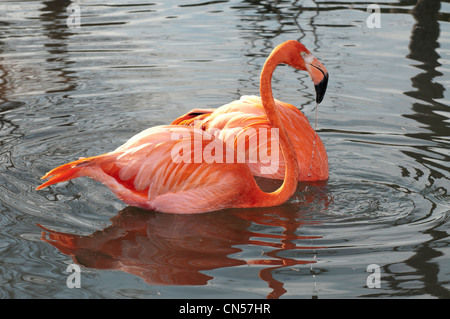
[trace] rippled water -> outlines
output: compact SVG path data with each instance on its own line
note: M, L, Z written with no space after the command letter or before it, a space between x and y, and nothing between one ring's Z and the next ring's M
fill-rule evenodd
M381 1L380 28L367 27L369 1L163 1L159 2L86 0L77 2L81 10L81 28L70 28L67 24L69 1L9 1L1 1L0 43L0 298L326 298L391 297L450 298L449 222L450 206L450 80L450 5L448 1ZM254 210L234 210L190 216L168 215L126 207L104 187L90 179L79 179L40 191L34 190L47 170L79 157L100 154L116 148L134 134L146 128L168 122L195 107L217 107L247 94L258 94L260 69L273 47L288 39L301 40L324 64L331 75L327 95L318 110L318 131L327 149L330 162L330 179L323 183L301 183L290 202L280 207ZM299 107L315 123L314 89L307 74L280 66L273 77L275 97ZM77 261L81 266L81 288L67 288L67 266ZM369 264L380 266L380 288L368 288Z

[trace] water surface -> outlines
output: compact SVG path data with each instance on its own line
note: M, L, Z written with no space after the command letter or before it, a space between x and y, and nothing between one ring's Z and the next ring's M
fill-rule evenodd
M18 1L1 1L0 44L0 298L239 298L344 298L375 297L450 298L449 222L450 206L450 94L450 5L448 1L381 1L380 29L366 26L368 1L166 1L147 3L140 1L80 1L81 28L70 28L67 24L69 1ZM317 130L327 148L330 164L330 179L323 183L301 183L289 203L276 208L224 211L193 216L169 215L126 207L103 186L85 177L37 192L40 177L50 169L68 161L110 151L144 128L167 123L193 108L217 107L247 94L258 94L260 69L274 46L288 39L300 40L326 67L330 75L328 91L318 110ZM314 124L316 111L314 88L307 74L280 66L272 79L276 98L298 106ZM77 262L81 265L81 288L67 288L67 265ZM367 287L368 265L380 266L381 288Z

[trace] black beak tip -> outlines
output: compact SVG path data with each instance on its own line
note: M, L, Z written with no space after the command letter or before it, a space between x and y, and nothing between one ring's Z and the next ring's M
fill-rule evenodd
M328 81L328 74L325 74L324 77L321 82L320 82L316 85L315 86L316 96L316 100L317 104L320 104L324 98L327 87Z

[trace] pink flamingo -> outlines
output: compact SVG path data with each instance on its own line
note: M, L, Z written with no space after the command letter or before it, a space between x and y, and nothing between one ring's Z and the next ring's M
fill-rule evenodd
M262 105L272 128L279 129L279 142L285 165L283 184L275 191L267 193L259 188L248 165L244 163L230 163L217 161L208 163L203 160L198 160L195 148L185 147L197 143L196 136L201 135L200 143L201 153L212 146L217 149L226 147L224 141L213 137L207 132L191 127L177 125L159 126L147 129L133 137L114 151L97 156L80 159L60 166L52 170L41 178L49 180L36 189L41 189L53 184L83 176L87 176L104 184L121 200L128 205L168 213L199 213L231 208L267 207L280 205L288 200L296 190L299 173L298 163L295 150L278 114L277 105L272 95L271 82L272 73L279 64L287 64L299 70L305 70L311 58L309 51L298 41L288 41L276 47L269 56L262 70L260 89ZM184 161L180 161L174 154L173 150L182 146ZM173 136L182 137L175 140Z

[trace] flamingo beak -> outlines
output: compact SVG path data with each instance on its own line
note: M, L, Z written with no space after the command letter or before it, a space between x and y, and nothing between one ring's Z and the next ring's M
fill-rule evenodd
M321 103L324 97L327 88L328 78L328 73L326 69L321 62L316 59L312 54L305 54L303 57L305 62L305 66L307 71L311 77L313 81L315 86L316 96L316 100L317 104Z

